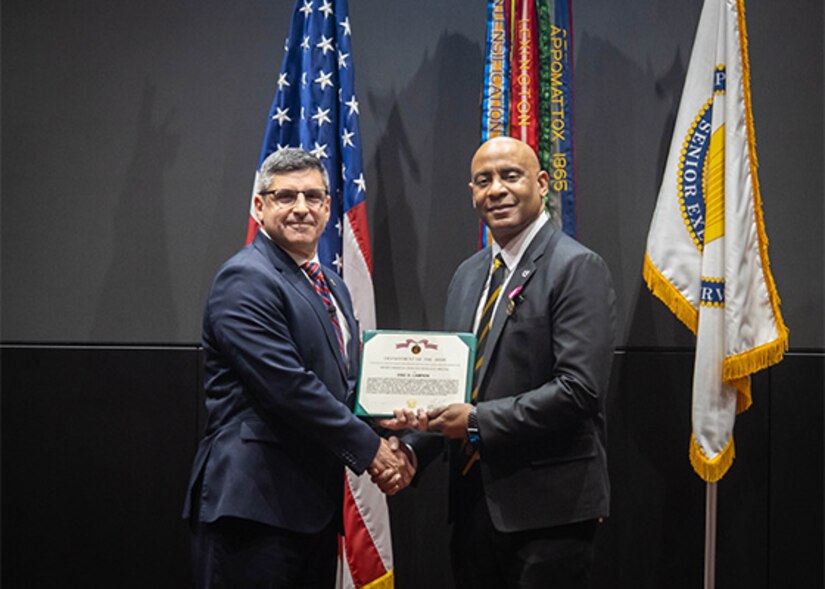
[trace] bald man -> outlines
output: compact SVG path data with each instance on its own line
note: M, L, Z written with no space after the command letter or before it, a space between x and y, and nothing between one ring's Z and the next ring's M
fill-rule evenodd
M605 402L613 351L615 325L614 292L604 260L559 230L544 211L549 182L532 149L522 141L501 137L482 144L472 160L470 187L473 207L491 232L494 243L461 263L450 284L445 315L445 330L477 333L478 346L473 403L448 405L423 415L400 410L387 425L432 430L441 435L414 433L405 436L418 455L420 469L435 454L442 438L450 439L450 518L454 525L450 549L456 583L460 589L516 587L581 588L589 586L596 522L608 515L609 487L605 445Z

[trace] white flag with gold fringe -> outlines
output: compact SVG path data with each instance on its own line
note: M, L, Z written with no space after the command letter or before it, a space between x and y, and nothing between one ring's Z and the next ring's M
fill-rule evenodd
M733 429L736 414L751 405L749 375L781 360L788 344L788 331L781 316L777 291L770 270L758 180L753 121L751 110L747 41L743 0L706 0L700 17L664 175L650 229L643 272L647 285L696 336L690 461L697 474L708 482L718 481L734 460Z

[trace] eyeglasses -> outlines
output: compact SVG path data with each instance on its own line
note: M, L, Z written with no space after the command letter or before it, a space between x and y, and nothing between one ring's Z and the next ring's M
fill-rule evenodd
M283 189L261 192L260 196L271 196L276 205L280 207L287 208L294 206L297 202L299 194L303 194L306 205L310 208L316 209L321 207L326 202L326 191L323 189L316 188L303 190Z

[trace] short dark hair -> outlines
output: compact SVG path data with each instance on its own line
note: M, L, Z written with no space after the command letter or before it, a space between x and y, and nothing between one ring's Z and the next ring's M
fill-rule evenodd
M320 172L323 178L325 190L329 192L329 176L320 159L311 153L299 148L287 147L274 152L265 159L257 173L254 187L255 193L260 194L268 189L272 181L272 177L281 173L308 170L316 170Z

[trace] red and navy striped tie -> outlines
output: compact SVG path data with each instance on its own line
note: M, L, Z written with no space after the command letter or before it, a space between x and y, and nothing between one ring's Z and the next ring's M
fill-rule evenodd
M305 262L302 267L310 278L316 292L324 303L328 311L337 339L342 358L346 358L343 334L327 283L321 269L320 264L313 262Z

